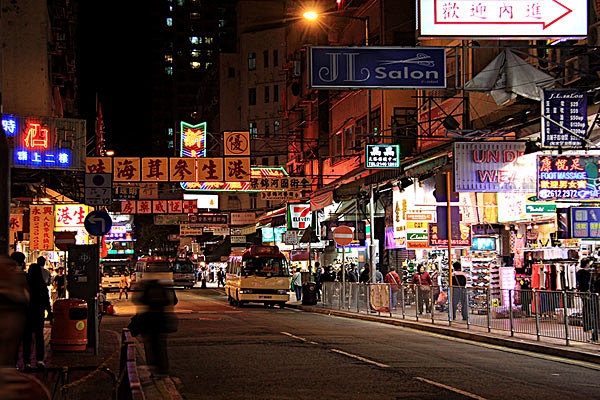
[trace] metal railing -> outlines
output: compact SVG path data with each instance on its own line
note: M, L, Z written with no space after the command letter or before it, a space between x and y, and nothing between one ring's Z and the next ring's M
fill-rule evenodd
M529 290L491 290L487 287L447 287L415 285L367 284L332 282L322 282L322 305L328 308L360 313L370 313L392 317L437 323L446 323L452 326L478 329L490 332L507 332L510 336L521 335L530 335L539 341L542 337L563 340L568 346L571 341L598 343L598 333L600 329L600 295L595 293L563 291Z
M120 361L120 370L117 391L117 399L138 400L144 400L145 398L141 385L136 363L136 356L135 339L131 336L130 329L124 328L121 335L122 343Z

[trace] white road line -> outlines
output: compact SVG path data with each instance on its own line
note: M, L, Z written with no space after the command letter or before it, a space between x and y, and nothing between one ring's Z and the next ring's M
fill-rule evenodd
M318 345L319 343L312 341L309 342L309 343L314 345Z
M438 382L432 381L428 379L420 377L415 377L415 379L435 386L454 392L465 396L473 399L482 400L486 400L485 398L465 391L446 385Z
M365 358L357 355L345 352L341 350L335 349L331 349L332 352L334 352L353 358L357 359L361 361L375 365L382 368L386 368L390 367L389 365L381 363L371 360Z
M297 336L294 335L290 333L286 332L280 332L280 333L301 341L307 342L307 339Z

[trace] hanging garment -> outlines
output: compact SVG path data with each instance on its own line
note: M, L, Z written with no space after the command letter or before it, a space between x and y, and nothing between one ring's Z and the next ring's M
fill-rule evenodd
M535 265L532 265L532 271L531 288L534 289L539 289L540 287L540 269L541 265L537 264L533 264Z

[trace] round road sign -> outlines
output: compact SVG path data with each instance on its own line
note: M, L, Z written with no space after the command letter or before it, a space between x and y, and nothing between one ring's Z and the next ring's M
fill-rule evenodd
M347 226L338 226L333 232L333 238L336 243L341 246L346 246L350 244L353 240L354 235L352 229Z

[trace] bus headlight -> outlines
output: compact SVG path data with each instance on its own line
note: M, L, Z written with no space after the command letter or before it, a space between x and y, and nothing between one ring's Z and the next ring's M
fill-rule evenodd
M287 290L281 289L279 290L277 290L277 294L284 295L288 293Z
M240 292L240 294L252 294L253 290L252 292L252 289L241 289Z

